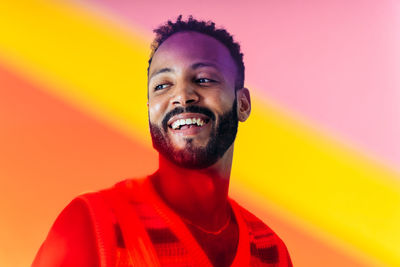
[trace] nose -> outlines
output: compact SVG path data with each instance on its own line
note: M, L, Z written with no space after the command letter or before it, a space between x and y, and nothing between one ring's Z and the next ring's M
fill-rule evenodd
M171 102L173 106L186 106L188 105L197 103L199 101L200 97L196 91L193 87L187 84L185 84L181 86L177 86L174 91L174 94L171 99Z

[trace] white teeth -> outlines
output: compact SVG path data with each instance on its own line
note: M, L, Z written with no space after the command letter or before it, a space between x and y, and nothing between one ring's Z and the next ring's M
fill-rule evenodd
M173 130L174 129L178 128L180 124L179 125L179 120L175 121L171 126Z
M180 127L180 126L187 125L197 124L198 126L202 126L206 123L200 118L189 118L187 119L179 119L174 122L171 126L174 130Z
M202 119L198 118L196 120L195 118L195 123L200 126L201 126L205 123L204 122Z

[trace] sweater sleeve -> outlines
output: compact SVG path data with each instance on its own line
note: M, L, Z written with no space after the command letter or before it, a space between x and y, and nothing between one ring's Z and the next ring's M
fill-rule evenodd
M63 210L54 223L46 239L40 248L33 262L32 267L78 266L99 266L98 253L96 245L95 233L92 224L91 218L86 204L81 199L76 198Z

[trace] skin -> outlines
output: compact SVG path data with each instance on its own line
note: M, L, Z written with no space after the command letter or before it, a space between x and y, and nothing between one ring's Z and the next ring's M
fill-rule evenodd
M185 107L189 105L195 105L209 108L215 115L217 124L220 116L231 109L235 98L235 78L237 74L237 67L227 48L221 43L212 37L199 33L187 31L175 34L168 38L158 49L153 57L149 72L148 88L149 92L148 106L150 122L162 128L162 120L167 113L177 107ZM231 212L228 203L228 190L233 156L234 144L232 144L221 158L212 166L202 169L190 169L179 167L159 154L159 170L152 180L154 186L166 203L182 217L208 230L219 230L227 221ZM215 266L229 266L234 257L238 238L238 228L233 218L231 225L217 238L210 238L194 228L189 227L193 234ZM193 146L205 147L210 139L211 123L207 123L200 131L193 134L179 134L168 128L167 133L175 149L185 149L188 138L192 139ZM237 112L239 121L244 122L250 114L251 108L250 96L247 87L236 91L237 103ZM221 252L226 257L220 257Z

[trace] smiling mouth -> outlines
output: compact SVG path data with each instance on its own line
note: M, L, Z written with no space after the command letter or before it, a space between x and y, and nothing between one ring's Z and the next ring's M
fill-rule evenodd
M192 118L187 118L177 119L173 121L168 125L169 127L170 128L174 130L181 130L198 127L202 127L208 123L210 119L206 118L194 117L190 117Z

